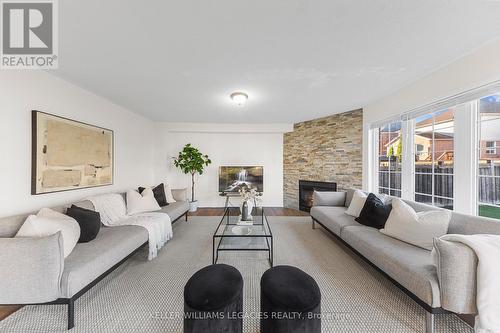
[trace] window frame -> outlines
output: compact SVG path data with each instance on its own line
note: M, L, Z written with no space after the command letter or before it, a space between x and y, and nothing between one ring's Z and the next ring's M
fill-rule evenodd
M374 170L376 174L372 186L373 189L376 189L375 193L386 193L381 191L381 189L386 191L390 196L394 192L399 192L401 198L403 195L403 163L405 159L404 144L404 138L403 121L398 120L394 121L390 121L373 130L373 139L374 147L376 147L375 152L373 155ZM380 129L389 126L389 133L392 133L391 129L391 125L395 123L401 123L400 134L400 138L402 147L401 156L401 170L397 171L391 171L390 160L389 162L388 171L380 171L380 157L382 157L380 150ZM391 174L400 174L400 182L401 188L396 188L391 186ZM380 186L380 174L388 174L388 187L384 186Z

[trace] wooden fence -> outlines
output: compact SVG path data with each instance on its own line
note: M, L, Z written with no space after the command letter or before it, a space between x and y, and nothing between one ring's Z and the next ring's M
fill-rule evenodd
M500 165L481 165L479 168L479 174L480 176L478 180L479 200L480 203L500 205ZM453 166L436 166L434 172L434 194L442 197L453 198L453 187L454 183L453 170ZM415 177L415 190L419 193L432 195L432 166L420 164L415 167L416 176ZM401 173L380 173L379 180L379 186L384 187L397 188L401 188Z

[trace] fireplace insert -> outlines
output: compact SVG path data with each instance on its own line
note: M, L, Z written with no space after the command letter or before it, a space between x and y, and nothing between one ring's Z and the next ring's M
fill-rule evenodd
M337 184L334 182L327 182L313 181L299 180L299 209L302 211L309 212L312 206L313 202L313 191L337 191Z

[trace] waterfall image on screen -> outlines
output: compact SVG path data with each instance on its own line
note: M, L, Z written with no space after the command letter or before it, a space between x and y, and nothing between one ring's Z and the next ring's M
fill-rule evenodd
M219 192L227 193L228 192L236 192L243 186L247 186L251 188L255 188L259 192L263 192L263 166L221 166L219 170Z

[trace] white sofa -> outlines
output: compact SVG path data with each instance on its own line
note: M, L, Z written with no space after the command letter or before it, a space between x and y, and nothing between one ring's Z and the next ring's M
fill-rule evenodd
M68 304L68 330L74 326L74 302L104 277L121 264L148 242L148 234L145 228L133 225L109 227L102 226L96 238L88 243L78 243L68 257L64 260L63 251L63 241L60 233L41 238L13 238L29 214L0 218L0 286L0 304ZM183 217L187 220L189 206L184 190L172 190L176 202L162 208L161 212L168 214L173 222ZM72 204L84 208L94 210L93 204L89 201L81 201ZM65 212L69 205L52 208L60 212Z
M385 235L378 230L358 223L350 216L345 213L351 202L355 189L349 189L345 194L345 200L340 201L336 198L336 205L325 204L325 200L316 197L314 201L323 204L313 206L310 212L312 219L313 226L318 223L376 268L384 274L411 297L427 311L427 319L426 324L427 332L433 332L433 314L451 312L463 314L473 314L477 312L475 300L476 296L476 277L477 257L471 249L463 245L435 239L434 244L438 257L438 266L436 267L431 256L431 252ZM466 215L453 212L449 227L448 234L500 234L500 220ZM403 200L418 212L423 211L441 209L435 207L411 201Z

